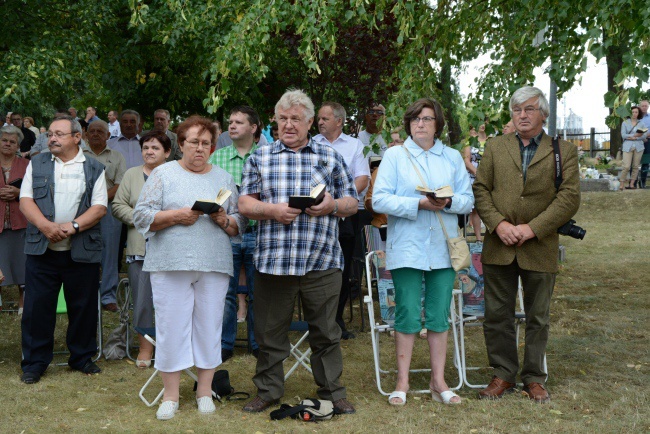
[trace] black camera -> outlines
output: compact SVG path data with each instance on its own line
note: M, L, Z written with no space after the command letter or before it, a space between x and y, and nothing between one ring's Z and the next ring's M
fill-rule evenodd
M575 224L575 220L570 220L570 221L561 226L557 231L558 234L569 236L573 238L583 240L586 234L586 230L576 225Z

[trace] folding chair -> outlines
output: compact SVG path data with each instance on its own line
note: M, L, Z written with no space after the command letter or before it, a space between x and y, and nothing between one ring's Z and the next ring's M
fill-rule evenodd
M456 298L457 302L458 322L460 346L461 374L465 385L471 388L486 388L487 384L472 384L468 377L468 371L475 371L492 368L485 366L468 366L467 361L465 328L482 326L485 311L483 275L481 260L482 244L476 243L469 243L470 251L472 257L470 269L465 273L459 273L460 287L460 296ZM517 299L518 303L514 317L516 329L516 341L519 342L520 326L526 322L523 301L523 294L521 280L519 280ZM545 355L544 360L544 369L548 376L548 369Z
M382 385L382 376L391 373L397 373L396 369L382 368L380 354L380 337L382 333L387 334L394 330L394 288L389 271L385 269L385 263L383 252L371 251L366 256L366 271L368 294L364 298L368 314L371 333L376 383L379 391L382 395L389 395L391 391L386 391ZM458 341L458 331L459 323L454 298L458 298L461 291L454 289L450 309L450 322L454 348L453 353L453 363L458 373L458 384L450 389L457 390L462 387L463 381ZM377 284L380 309L381 323L375 321L375 308L373 304L373 279ZM409 373L422 373L431 372L430 367L420 369L411 369ZM411 390L410 393L429 394L429 388L421 390Z
M132 355L133 350L139 349L139 345L135 344L135 340L137 335L133 326L132 319L133 303L131 299L131 288L128 278L122 278L118 284L116 291L117 304L120 310L120 321L125 321L127 325L126 332L126 355L130 360L135 362L137 358Z
M309 334L308 325L306 321L299 320L299 321L292 321L289 331L292 332L298 332L303 333L300 338L295 344L291 344L290 351L291 356L295 358L295 362L287 372L284 377L285 381L293 374L298 367L302 365L310 374L312 371L309 358L312 352L309 346L308 338ZM302 349L306 343L307 349ZM290 359L288 357L285 361Z
M139 398L149 407L153 406L164 396L164 386L155 398L151 402L143 395L147 389L154 380L160 371L156 368L152 374L139 391ZM155 328L145 328L135 327L135 331L143 335L154 347L156 346L155 335ZM194 380L198 382L198 377L188 368L183 371ZM212 391L213 398L216 398L216 393Z
M103 353L103 319L101 301L101 293L98 297L98 303L97 307L98 311L97 336L97 355L92 359L93 363L100 359ZM62 284L58 297L56 310L56 314L67 314L67 306L65 300L63 286ZM61 351L54 351L53 354L56 355L69 354L69 351L65 350ZM56 366L67 366L67 362L61 362L59 363L55 363Z

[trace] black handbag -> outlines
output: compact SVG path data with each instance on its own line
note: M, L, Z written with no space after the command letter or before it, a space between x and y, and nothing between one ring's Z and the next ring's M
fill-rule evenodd
M216 398L220 403L224 397L227 400L242 400L250 398L250 394L243 392L235 392L234 388L231 385L229 377L229 372L226 370L217 370L214 375L211 388L213 392L213 398ZM195 382L193 391L196 391L198 386L198 382Z

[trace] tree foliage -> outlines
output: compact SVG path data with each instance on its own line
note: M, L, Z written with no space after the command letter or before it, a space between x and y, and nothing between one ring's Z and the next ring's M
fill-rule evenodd
M457 97L454 75L469 61L489 53L490 61L485 66L467 105L469 124L478 125L486 115L505 120L507 99L516 88L533 81L533 68L546 65L548 74L558 85L560 94L573 86L587 67L587 53L607 60L610 74L609 89L603 100L613 114L607 119L613 128L629 111L630 101L639 101L642 83L648 83L650 7L625 0L474 0L413 1L409 0L124 0L105 2L49 0L4 0L0 5L5 21L0 46L4 68L0 73L0 105L4 108L19 107L35 115L73 104L100 106L100 112L117 108L135 108L148 115L161 106L176 114L211 113L222 118L225 108L245 102L267 115L286 87L301 87L308 91L317 104L326 99L341 101L352 115L360 112L370 101L377 100L387 106L387 129L399 125L403 110L418 97L433 96L442 100L450 122L449 138L454 142L460 139L460 128L455 118ZM534 46L534 36L544 34Z

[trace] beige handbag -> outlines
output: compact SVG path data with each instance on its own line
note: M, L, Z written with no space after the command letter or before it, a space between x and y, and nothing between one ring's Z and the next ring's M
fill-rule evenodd
M457 272L463 269L469 268L470 264L470 254L468 245L464 237L461 236L453 238L449 238L446 228L439 212L435 211L446 239L452 267ZM417 166L413 161L410 153L404 145L403 148L407 154L410 161L415 169L417 174L419 177L423 187L428 187Z

